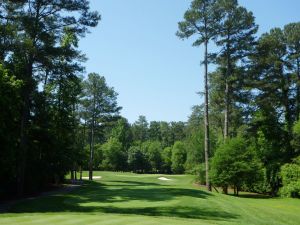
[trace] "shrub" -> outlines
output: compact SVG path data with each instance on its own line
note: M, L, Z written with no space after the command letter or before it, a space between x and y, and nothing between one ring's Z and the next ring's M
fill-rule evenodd
M247 141L241 137L237 137L229 140L225 143L220 146L216 151L211 164L211 180L213 184L223 187L223 191L227 194L227 187L232 185L235 189L237 195L242 186L249 184L255 183L260 176L261 166L259 161L253 148L248 145Z
M280 173L282 180L283 187L281 188L280 193L282 196L289 197L300 197L300 155L298 158L294 159L292 163L283 165L281 168L281 172Z

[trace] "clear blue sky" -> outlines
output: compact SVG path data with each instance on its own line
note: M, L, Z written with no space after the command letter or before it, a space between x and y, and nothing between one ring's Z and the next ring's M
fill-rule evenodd
M135 121L139 115L145 115L149 121L155 120L160 121L186 121L191 112L191 106L198 104L202 104L203 100L195 93L203 90L203 69L199 63L203 56L203 49L190 46L193 40L181 41L174 35L177 30L177 24L182 18L184 13L190 4L190 0L90 0L92 9L100 12L102 19L97 28L91 30L90 34L80 42L80 47L90 60L86 63L87 73L96 72L105 77L109 86L113 86L119 94L118 99L119 105L123 107L121 114L131 122ZM253 12L257 22L260 34L269 30L274 27L282 27L287 23L300 21L300 0L239 0L240 4Z

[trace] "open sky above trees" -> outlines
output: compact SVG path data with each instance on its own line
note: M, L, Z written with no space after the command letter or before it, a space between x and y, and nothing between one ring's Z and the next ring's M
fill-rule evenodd
M145 115L149 121L186 121L191 112L191 106L202 104L204 100L195 93L203 90L203 70L198 67L203 53L203 48L191 48L193 38L182 42L174 35L178 28L177 23L182 20L183 15L191 1L177 0L153 0L149 1L129 0L92 0L91 8L100 12L102 16L101 23L85 38L81 40L79 46L89 59L85 64L88 73L96 71L107 79L108 83L119 93L118 102L123 108L120 114L127 118L131 123L137 120L139 115ZM275 27L282 28L286 24L300 20L298 9L300 8L300 1L296 0L277 1L269 0L240 0L239 4L252 11L259 26L257 37ZM212 64L208 68L213 69Z

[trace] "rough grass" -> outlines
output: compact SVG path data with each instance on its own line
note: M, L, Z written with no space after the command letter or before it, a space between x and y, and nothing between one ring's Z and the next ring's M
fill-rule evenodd
M289 224L293 225L300 224L300 200L296 199L264 198L260 196L243 194L241 197L227 196L220 194L206 192L193 184L193 177L188 175L163 175L171 181L162 181L157 179L160 175L142 175L127 173L95 172L94 176L102 176L102 179L91 182L86 181L83 186L70 192L18 202L11 208L9 212L0 214L0 224L81 224L120 224L124 225L157 224L170 224L174 225L195 224L266 224Z

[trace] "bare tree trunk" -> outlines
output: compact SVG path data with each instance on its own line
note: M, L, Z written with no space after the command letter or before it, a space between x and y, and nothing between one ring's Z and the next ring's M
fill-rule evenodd
M296 100L296 119L299 120L300 108L300 66L299 57L297 60L297 82L296 89L297 87Z
M229 44L227 44L227 63L226 67L227 67L226 71L225 84L225 104L224 121L224 140L225 142L228 137L229 125L229 77L231 72L230 69L231 69L230 62L229 48ZM229 40L229 37L228 38Z
M20 136L20 150L18 154L17 163L18 163L17 168L17 195L21 197L24 193L25 174L27 157L28 145L28 131L30 115L30 99L34 89L33 86L33 74L34 54L30 54L27 58L28 59L26 68L25 77L25 83L23 95L23 107L21 115ZM39 21L40 13L40 9L41 5L37 1L36 7L35 24L35 28L31 38L35 47L37 40L37 29Z
M205 44L204 69L205 95L205 107L204 111L205 117L204 121L205 131L205 157L206 177L206 186L208 191L211 191L211 187L209 179L209 150L210 146L209 139L209 126L208 103L208 52L207 50L208 46L208 42L206 39Z
M222 193L224 194L228 194L228 186L226 185L222 187Z
M71 173L71 180L73 183L74 179L74 170L72 168Z
M287 128L289 135L292 135L292 129L293 123L292 125L291 111L290 107L288 94L288 90L283 90L283 95L285 99L284 100L285 116L285 117Z
M89 180L93 180L93 163L94 147L94 120L92 123L91 135L90 148L90 154L89 169Z
M80 181L82 181L82 169L81 165L79 169L80 173Z
M89 180L93 180L93 166L94 150L94 137L95 121L95 102L96 100L94 95L93 104L93 109L92 122L91 137L90 150L90 154L89 171Z
M229 96L228 98L229 91L229 87L228 82L226 77L225 92L225 104L224 121L224 139L225 141L228 137L228 132L229 128L228 130L229 122Z
M44 80L44 85L43 90L45 93L45 89L47 85L49 73L47 69Z
M17 194L20 198L24 193L24 189L25 175L27 156L28 144L28 128L29 124L30 108L30 97L32 89L32 79L31 81L33 69L32 62L31 60L28 64L27 69L26 80L27 85L24 86L23 97L23 107L21 115L20 136L20 151L18 152L17 167Z
M218 194L219 192L219 191L215 186L211 185L215 190Z
M83 127L83 151L84 151L85 146L87 142L86 133L86 126L87 122L86 119L85 119ZM82 164L81 162L79 167L80 177L80 181L82 181Z
M20 134L20 151L18 152L17 177L17 194L20 198L24 193L24 187L25 175L26 163L28 144L28 129L29 109L30 111L29 102L28 90L25 90L26 94L24 96L24 105L22 111L21 119Z

